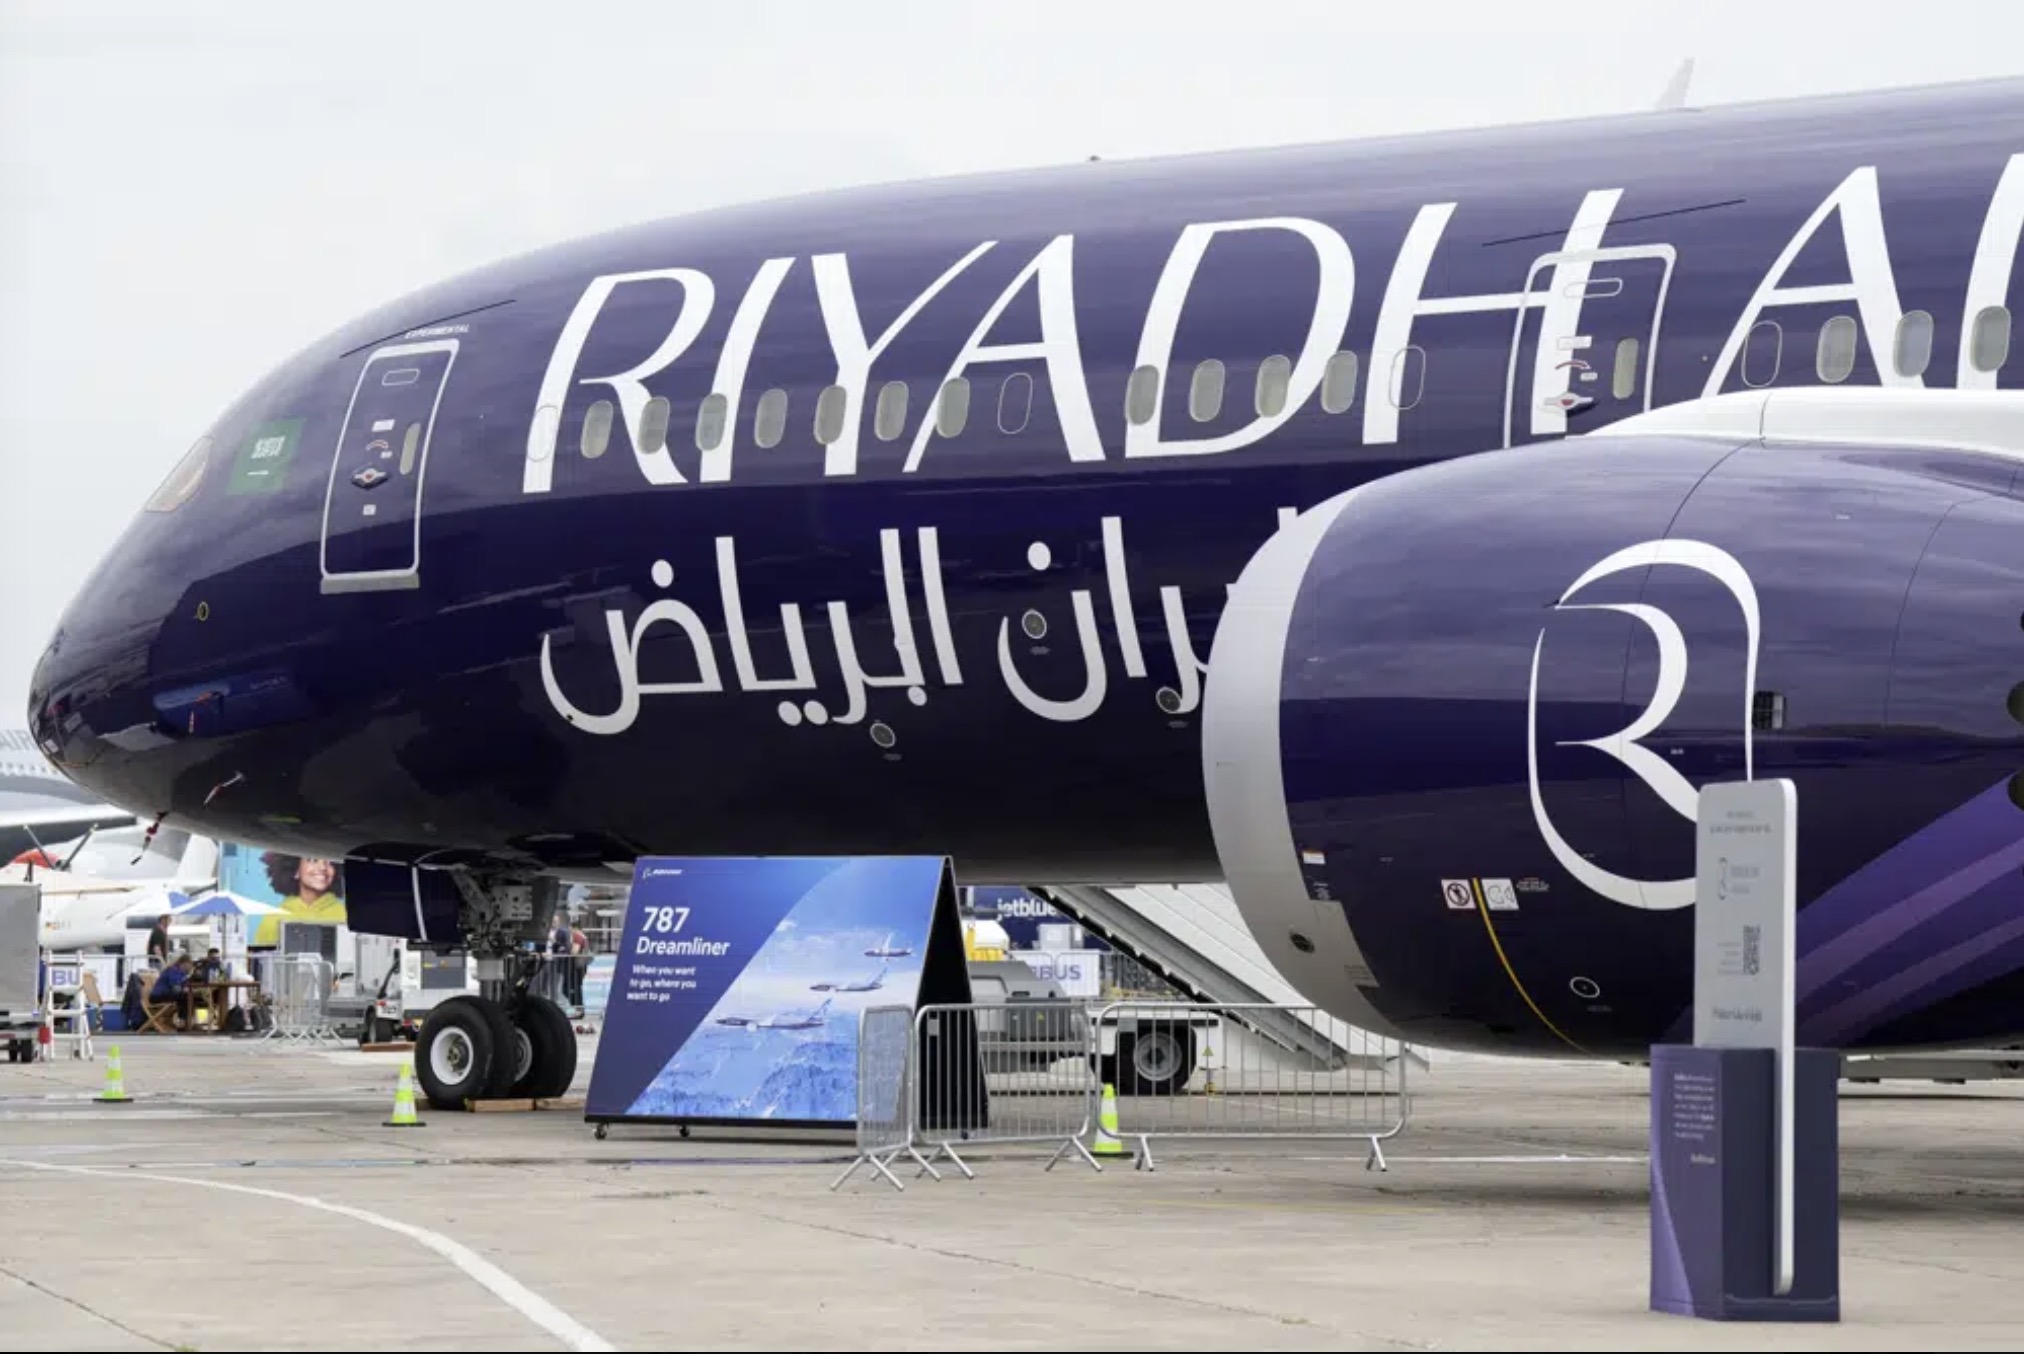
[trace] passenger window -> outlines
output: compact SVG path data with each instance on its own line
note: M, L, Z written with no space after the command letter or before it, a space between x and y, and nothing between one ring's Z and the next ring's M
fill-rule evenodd
M1006 378L1001 386L997 415L998 427L1001 433L1013 434L1024 430L1030 417L1033 389L1032 377L1025 373L1014 373Z
M1158 367L1148 364L1134 370L1129 379L1127 391L1127 417L1132 425L1144 425L1153 419L1157 411L1160 386L1160 373Z
M399 473L404 476L413 473L415 467L423 425L418 421L409 423L405 432L399 464Z
M1635 337L1626 337L1620 340L1616 346L1612 377L1612 396L1620 401L1631 398L1636 393L1640 348L1640 341Z
M1763 320L1753 326L1746 341L1742 365L1742 375L1745 383L1753 387L1768 386L1777 377L1782 355L1782 328L1775 321Z
M1275 417L1284 410L1289 396L1292 365L1290 359L1282 355L1275 355L1263 360L1258 371L1255 390L1255 408L1258 415L1265 417Z
M1347 411L1354 403L1359 375L1359 360L1355 351L1340 351L1330 358L1325 368L1322 386L1322 407L1328 414L1339 414Z
M754 442L762 449L776 446L784 435L788 411L788 395L784 389L775 388L767 391L758 402L754 424Z
M640 430L640 451L644 454L652 454L665 450L671 419L671 402L665 397L656 397L647 403L642 412Z
M1225 368L1221 361L1212 359L1198 363L1191 382L1189 407L1191 416L1196 422L1207 422L1213 420L1221 410L1224 392Z
M901 435L905 426L908 400L908 386L904 381L889 381L882 387L876 404L874 425L877 437L883 441L893 441Z
M1393 404L1401 410L1409 410L1416 406L1424 391L1425 366L1426 360L1424 350L1416 345L1410 345L1394 355L1389 391Z
M1934 321L1930 313L1922 310L1914 310L1903 315L1897 327L1894 343L1893 365L1898 375L1908 377L1921 377L1930 363L1934 333Z
M816 440L826 446L838 440L843 431L848 400L848 392L841 385L833 385L824 389L818 397L814 428Z
M587 459L601 458L608 446L613 416L613 406L611 401L601 399L592 404L586 414L581 432L580 447L582 455Z
M695 434L696 445L700 451L713 451L722 442L728 422L729 400L724 393L712 393L703 400L699 408ZM784 406L780 419L784 428Z
M1845 381L1854 370L1859 332L1856 320L1849 315L1838 315L1829 319L1822 327L1817 344L1816 373L1823 383L1836 384Z
M554 405L544 405L537 408L529 446L529 457L538 462L547 460L559 437L560 409Z
M2011 315L2006 306L1991 306L1980 311L1974 319L1970 343L1970 361L1975 369L1982 372L1996 372L2006 363L2011 338Z
M970 407L970 384L967 378L957 377L946 381L939 395L937 414L937 430L944 438L957 437L966 426Z

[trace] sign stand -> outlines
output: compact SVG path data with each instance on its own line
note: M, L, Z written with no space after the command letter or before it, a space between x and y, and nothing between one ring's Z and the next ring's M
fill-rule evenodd
M1694 1044L1653 1047L1650 1102L1651 1228L1651 1309L1716 1320L1838 1321L1838 1094L1840 1058L1836 1050L1795 1049L1796 791L1789 779L1707 785L1698 807Z
M857 1127L860 1020L863 1010L971 1000L952 865L945 857L756 858L648 858L637 861L596 1064L586 1099L585 1122L758 1126L849 1131ZM968 1056L949 1065L974 1070L981 1093L972 1029Z

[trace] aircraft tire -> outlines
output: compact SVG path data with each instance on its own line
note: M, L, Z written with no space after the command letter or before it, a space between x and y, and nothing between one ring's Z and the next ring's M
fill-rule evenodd
M468 1101L498 1098L510 1087L515 1070L515 1035L503 1009L496 1003L468 995L448 999L435 1007L424 1022L415 1052L416 1077L432 1108L445 1111L462 1110Z
M1117 1061L1122 1083L1116 1088L1120 1094L1154 1096L1176 1095L1184 1089L1194 1071L1195 1045L1192 1029L1186 1025L1174 1026L1170 1024L1132 1034L1120 1034Z
M510 1088L510 1096L543 1099L560 1097L567 1093L577 1071L578 1051L575 1031L564 1011L550 999L529 994L515 1003L510 1013L518 1034L528 1039L532 1056L528 1067Z

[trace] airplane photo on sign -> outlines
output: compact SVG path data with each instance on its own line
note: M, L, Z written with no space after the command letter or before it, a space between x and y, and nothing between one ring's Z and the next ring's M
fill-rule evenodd
M805 1014L778 1014L755 1019L736 1016L717 1017L715 1023L720 1025L765 1030L809 1030L823 1027L831 1001L825 1000L820 1006Z
M869 979L855 982L839 983L825 981L811 984L811 991L830 991L842 993L865 992L879 990L883 985L888 966L882 966L878 974Z

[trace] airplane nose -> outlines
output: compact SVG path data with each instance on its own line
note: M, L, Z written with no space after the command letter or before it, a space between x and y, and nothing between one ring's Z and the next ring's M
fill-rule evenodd
M113 587L98 584L80 591L35 667L29 688L27 726L42 752L72 780L108 801L145 817L167 808L166 787L148 750L169 740L151 732L143 688L151 626L136 623Z
M155 684L162 671L159 640L166 622L183 604L183 593L203 565L205 531L190 503L215 468L214 439L206 435L186 451L71 600L31 675L26 724L44 754L74 781L113 804L150 819L171 807L171 790L182 764L155 699Z

